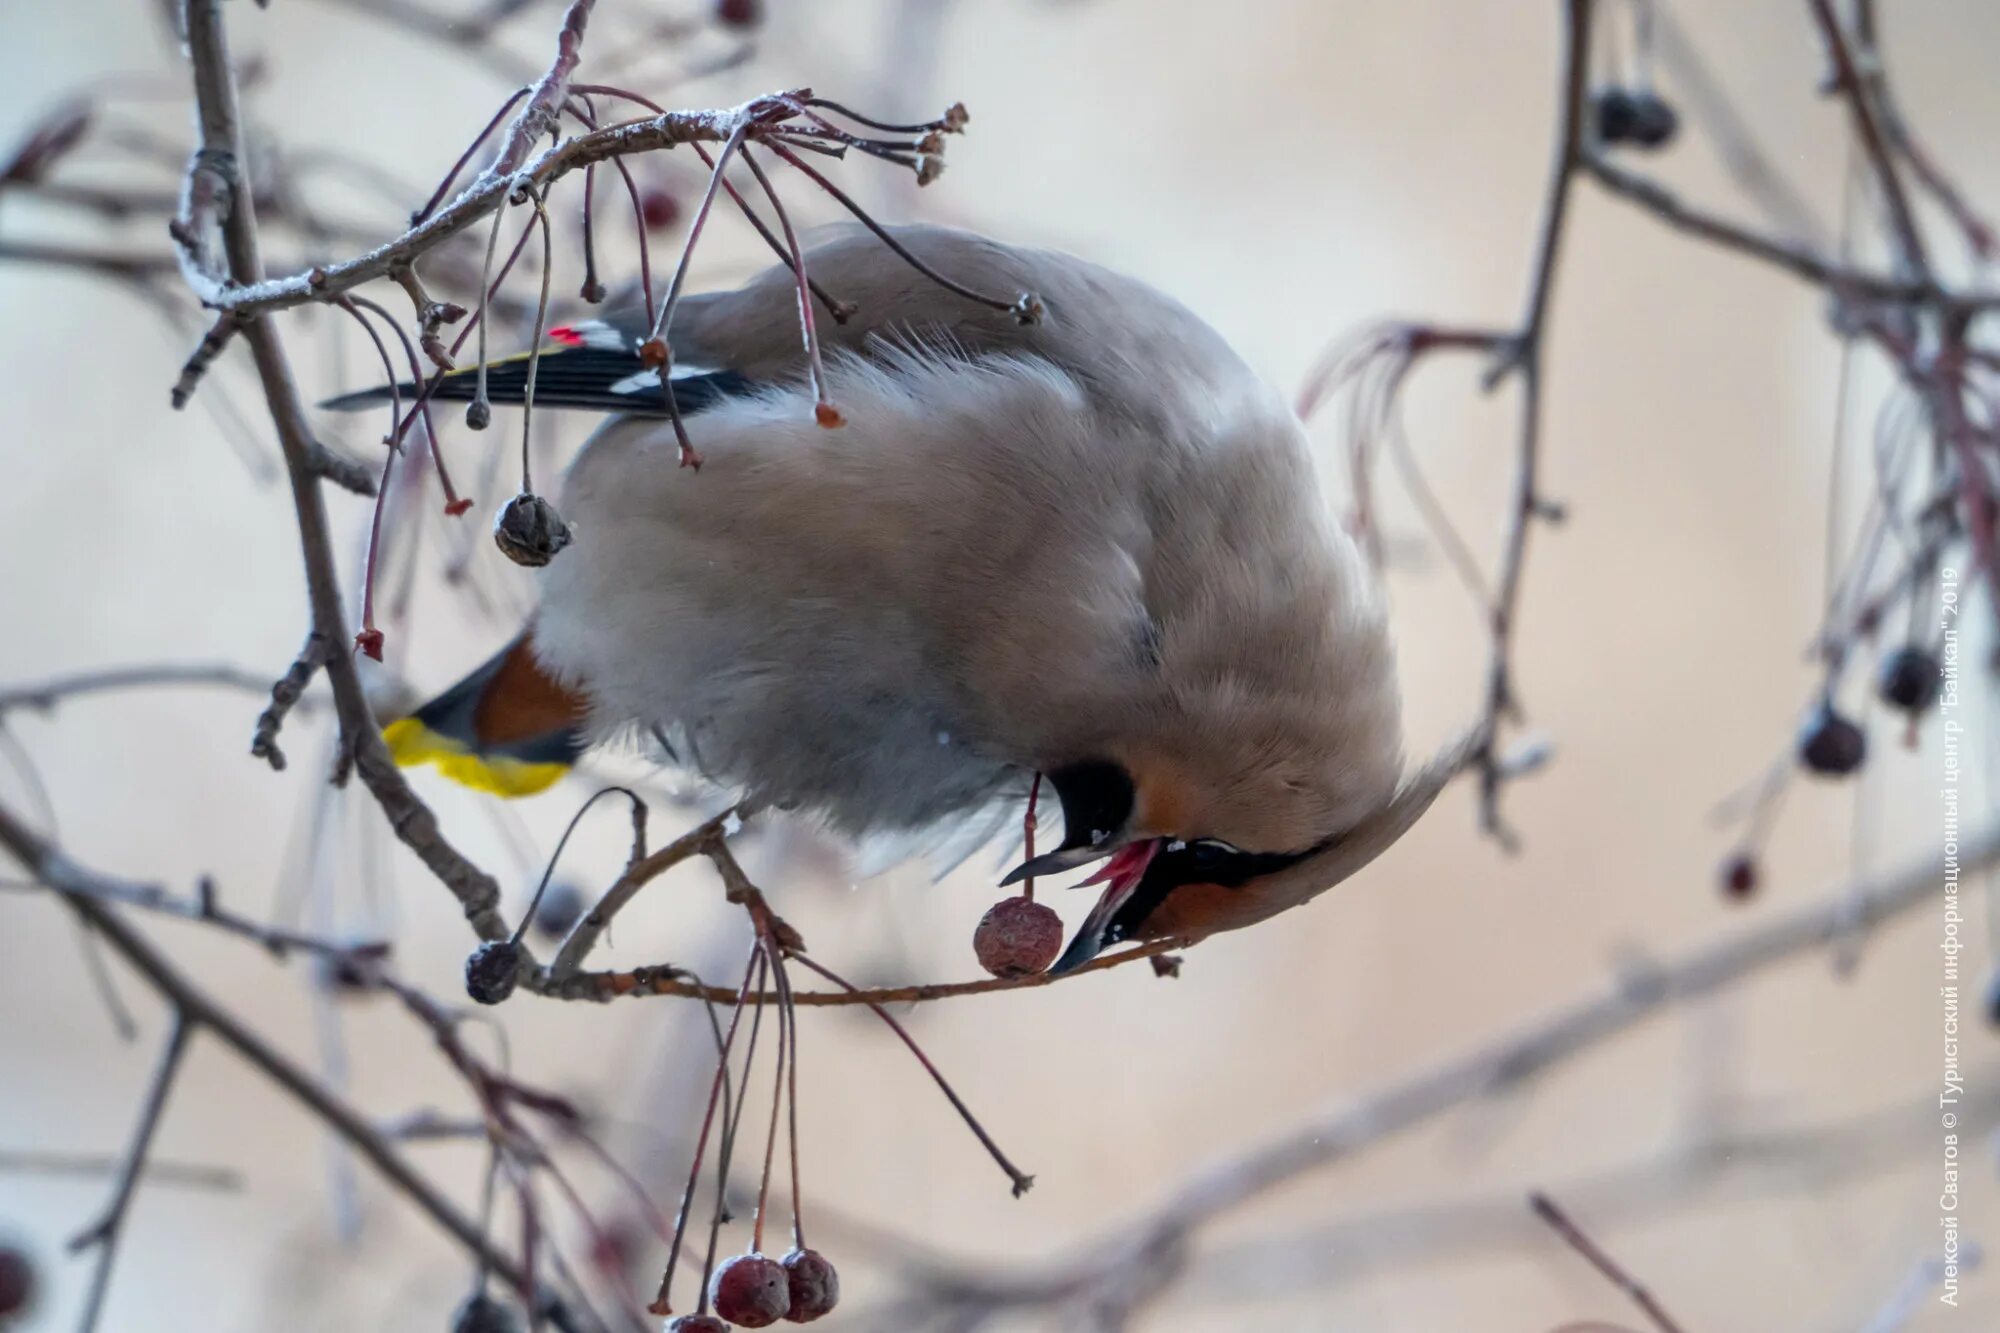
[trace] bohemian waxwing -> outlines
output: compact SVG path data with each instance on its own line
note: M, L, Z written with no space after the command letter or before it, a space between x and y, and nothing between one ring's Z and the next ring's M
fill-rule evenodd
M739 792L746 803L808 812L844 834L906 833L1020 809L1033 774L1044 774L1062 806L1063 841L1005 881L1108 861L1093 881L1108 887L1054 970L1072 969L1112 942L1236 929L1311 898L1374 857L1414 821L1464 756L1446 756L1402 787L1397 680L1383 606L1355 545L1329 521L1298 419L1200 318L1151 287L1083 260L932 226L894 231L928 265L973 290L1038 296L1045 316L1031 324L938 286L860 228L831 232L807 252L813 278L856 310L842 324L823 319L828 392L847 424L823 429L805 380L794 273L779 265L735 290L684 299L668 331L675 398L704 465L680 468L658 374L638 358L648 330L639 312L553 330L539 361L535 403L614 412L571 465L557 506L574 539L541 572L540 608L528 632L456 687L386 732L397 756L510 795L547 786L586 745L621 732L652 738L679 763ZM520 357L488 367L488 397L518 403L527 377ZM447 375L437 396L471 398L474 373Z

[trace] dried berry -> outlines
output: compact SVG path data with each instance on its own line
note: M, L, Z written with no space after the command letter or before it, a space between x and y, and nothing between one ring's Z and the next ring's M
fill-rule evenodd
M1615 85L1596 89L1590 96L1589 109L1599 140L1607 145L1630 141L1633 137L1638 114L1633 94Z
M653 231L662 231L674 227L682 217L682 206L677 196L665 189L653 188L642 193L639 206L642 219L646 228Z
M760 1254L751 1253L732 1257L717 1267L710 1284L710 1297L716 1313L723 1320L749 1328L766 1327L784 1317L790 1305L790 1289L786 1271L778 1262Z
M472 430L482 431L490 425L492 416L490 403L482 398L476 398L468 404L465 414L466 425Z
M1679 126L1679 117L1673 106L1654 92L1643 90L1629 94L1631 121L1627 136L1636 147L1655 151L1666 146L1676 137Z
M1866 738L1860 727L1834 710L1831 703L1819 706L1807 720L1798 737L1798 754L1801 762L1809 771L1826 776L1846 776L1860 768L1866 757Z
M588 908L583 892L571 883L558 882L549 885L542 895L533 917L533 927L540 935L551 940L559 940L565 937Z
M1722 867L1721 884L1726 896L1741 901L1755 894L1759 881L1759 869L1755 860L1747 854L1739 853L1729 858Z
M829 402L822 401L815 404L815 417L817 424L823 428L836 429L846 425L846 418L837 406Z
M705 1312L680 1316L672 1320L666 1327L665 1333L730 1333L729 1325L722 1320Z
M451 1333L519 1333L520 1323L512 1308L483 1292L477 1292L467 1298L455 1314Z
M1002 900L987 911L975 931L974 948L981 966L996 977L1011 978L1045 971L1061 953L1064 926L1055 910L1021 896Z
M26 1252L12 1246L0 1246L0 1318L7 1318L26 1313L34 1303L38 1281L34 1264Z
M1930 706L1938 697L1943 669L1937 659L1927 652L1914 646L1904 646L1884 661L1878 683L1879 696L1885 703L1909 713L1917 713Z
M751 28L759 25L763 18L763 8L761 0L718 0L714 10L716 21L722 26L736 28Z
M531 567L545 566L572 540L569 527L554 507L541 497L523 491L508 502L496 519L494 533L496 544L515 563Z
M500 1003L509 997L516 987L523 956L520 946L512 941L489 941L482 944L469 956L465 966L465 978L468 995L478 1003L491 1005Z
M834 1266L819 1252L809 1249L794 1249L781 1261L789 1282L790 1305L785 1317L789 1322L804 1323L818 1319L833 1310L839 1300L839 1278Z

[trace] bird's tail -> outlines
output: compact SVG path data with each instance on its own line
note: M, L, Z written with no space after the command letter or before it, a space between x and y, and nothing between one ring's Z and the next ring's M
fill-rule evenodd
M549 787L566 773L585 748L583 698L544 673L534 656L531 632L526 632L464 679L410 715L387 724L383 733L393 758L402 766L432 763L447 776L470 787L505 797L527 796Z

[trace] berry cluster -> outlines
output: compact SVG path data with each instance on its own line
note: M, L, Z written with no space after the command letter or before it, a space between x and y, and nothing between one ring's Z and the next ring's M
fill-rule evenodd
M830 1312L839 1300L839 1278L833 1263L805 1243L800 1202L797 1104L797 1025L784 949L771 933L760 929L728 1029L721 1037L716 1070L661 1284L650 1312L670 1316L672 1286L712 1130L720 1123L713 1210L698 1309L671 1320L667 1333L723 1333L732 1326L754 1329L785 1321L808 1324ZM754 989L762 999L766 985L774 985L778 1004L776 1070L770 1117L749 1249L718 1263L716 1257L724 1211L723 1194L737 1140L765 1006L749 1004ZM791 1172L791 1250L779 1261L763 1253L781 1116L788 1121L788 1153ZM753 1010L740 1081L732 1098L728 1073L731 1052L746 1006Z
M1806 715L1793 744L1797 765L1809 774L1823 778L1840 780L1862 769L1868 757L1868 738L1862 725L1837 707L1829 689ZM1906 717L1912 727L1939 699L1943 677L1943 666L1934 652L1916 644L1905 644L1883 658L1876 680L1876 697L1882 704ZM1746 900L1755 893L1761 877L1753 849L1768 829L1762 815L1770 808L1768 800L1743 844L1724 862L1719 877L1722 892L1731 899Z

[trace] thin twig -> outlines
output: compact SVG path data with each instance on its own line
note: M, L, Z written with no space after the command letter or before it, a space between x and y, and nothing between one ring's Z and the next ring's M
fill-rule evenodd
M1637 1305L1661 1333L1682 1333L1680 1326L1672 1319L1643 1285L1583 1232L1553 1200L1543 1193L1534 1192L1529 1199L1531 1209L1602 1275Z
M23 823L9 810L0 806L0 843L39 880L63 891L68 905L191 1026L209 1031L317 1117L462 1246L516 1283L524 1276L509 1257L489 1245L477 1226L411 1165L368 1120L310 1074L240 1022L230 1010L198 987L104 900L115 897L119 881L81 866Z
M79 1326L81 1333L90 1333L98 1326L124 1224L192 1028L184 1013L177 1008L172 1014L168 1035L140 1108L138 1122L114 1182L112 1195L100 1217L69 1242L72 1254L94 1246L98 1251Z

